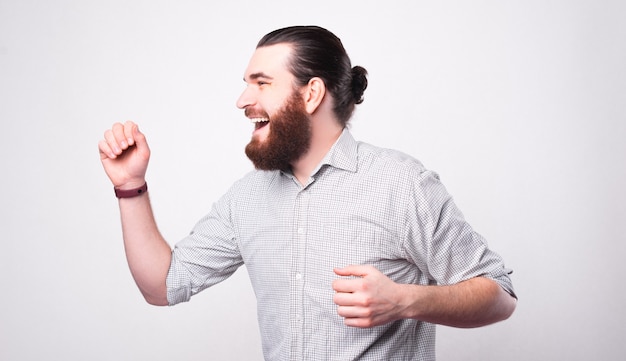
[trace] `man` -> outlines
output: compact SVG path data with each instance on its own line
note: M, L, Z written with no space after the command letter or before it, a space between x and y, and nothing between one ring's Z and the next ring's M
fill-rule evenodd
M434 360L434 323L460 327L476 327L504 320L512 314L516 304L513 288L502 260L466 222L437 177L416 160L399 152L377 148L354 140L346 126L367 85L365 68L353 67L338 37L320 27L291 27L268 33L259 43L243 76L247 86L236 104L254 124L254 132L245 152L257 168L233 185L186 237L172 250L157 230L149 201L145 178L150 152L144 136L133 122L113 125L99 144L102 163L119 199L125 248L132 274L147 302L157 305L171 305L189 300L191 296L229 277L241 264L246 264L258 302L258 316L266 360Z

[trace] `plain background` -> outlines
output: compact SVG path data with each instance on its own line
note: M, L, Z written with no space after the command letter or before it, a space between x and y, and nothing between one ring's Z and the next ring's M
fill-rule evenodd
M619 1L316 1L64 1L0 0L0 240L0 360L258 360L262 359L254 296L244 267L225 282L174 308L148 306L137 291L125 262L116 199L98 160L97 143L113 122L133 119L147 135L153 153L148 175L154 209L161 231L172 245L181 238L231 184L252 168L242 151L253 129L234 104L244 86L242 74L259 38L273 29L294 24L318 24L340 35L354 63L370 71L370 85L351 125L357 139L407 152L438 173L471 224L507 262L520 300L515 315L505 322L472 331L438 327L438 360L620 360L626 352L626 298L623 291L626 220L626 69L626 3Z

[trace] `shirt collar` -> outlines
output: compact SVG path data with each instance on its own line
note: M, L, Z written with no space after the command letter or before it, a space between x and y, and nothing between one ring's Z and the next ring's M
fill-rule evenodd
M357 172L357 153L358 143L347 128L344 128L340 136L323 159L317 169L312 173L314 174L325 165L328 165L340 169L353 172Z
M344 128L341 134L326 155L312 173L312 175L309 182L312 182L321 169L326 165L336 168L352 172L356 172L357 168L358 154L357 156L358 142L353 137L348 129ZM281 171L282 174L292 178L295 182L299 184L295 178L291 171Z

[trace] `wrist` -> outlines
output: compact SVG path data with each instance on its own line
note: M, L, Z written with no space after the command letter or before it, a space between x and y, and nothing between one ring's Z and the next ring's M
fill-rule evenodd
M147 192L147 184L145 181L143 184L139 186L133 187L132 188L127 185L122 188L114 187L115 196L119 199L124 198L130 198L139 196Z
M400 297L398 301L401 306L401 312L402 318L415 319L421 319L424 315L424 313L429 304L428 298L430 294L431 286L418 285L412 284L400 284L401 290L399 293Z

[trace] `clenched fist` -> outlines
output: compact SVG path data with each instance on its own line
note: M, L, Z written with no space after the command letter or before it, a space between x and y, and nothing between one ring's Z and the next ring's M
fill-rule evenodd
M128 121L123 124L119 123L113 124L112 128L104 132L104 139L99 142L99 149L101 162L107 175L115 187L119 189L132 189L142 186L145 182L145 176L150 156L150 150L146 141L144 134L139 131L137 124L131 121Z

